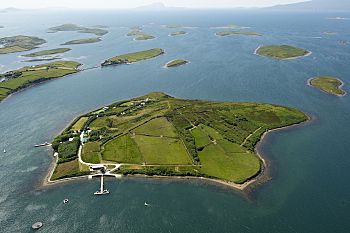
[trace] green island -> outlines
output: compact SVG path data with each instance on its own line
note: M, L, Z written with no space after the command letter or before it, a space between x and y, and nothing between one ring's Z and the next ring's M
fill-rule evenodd
M189 61L180 59L175 59L177 60L173 60L167 63L165 66L167 68L175 67L187 64L188 62L189 64Z
M28 57L32 57L43 56L48 55L59 54L67 52L71 50L70 48L58 48L56 49L45 50L41 51L23 55L21 56Z
M43 39L36 37L19 35L17 36L6 37L0 38L0 54L5 54L19 52L27 51L32 50L45 43L47 42Z
M70 45L85 44L96 43L101 41L101 38L84 38L86 39L81 39L73 40L66 42L60 45Z
M170 33L170 36L178 36L187 34L187 32L185 31L178 31Z
M133 28L132 31L131 31L126 35L130 37L130 36L134 37L135 40L150 40L155 38L154 36L149 34L142 31L142 28L136 27L138 28Z
M315 77L308 80L308 84L321 90L332 95L341 96L347 95L346 94L346 92L340 88L345 84L341 81L341 80L335 77L329 76L323 76L319 77Z
M238 35L255 36L261 36L263 35L256 32L244 31L239 31L225 30L227 31L223 31L215 33L217 36L221 36Z
M165 25L166 28L172 29L187 28L191 28L189 27L178 25L174 25L176 24L172 25Z
M40 58L36 58L27 60L20 61L23 62L34 62L49 61L58 60L62 58L59 57L44 57Z
M90 174L89 167L104 165L107 169L106 174L160 176L193 177L207 178L239 188L247 184L260 174L264 168L264 160L254 151L257 143L267 131L300 123L308 119L305 114L295 109L281 106L259 103L214 102L210 101L178 99L163 93L155 92L144 96L118 102L78 117L58 136L54 139L52 146L55 152L56 166L52 173L50 181L64 178Z
M49 28L49 33L63 32L68 31L74 31L80 33L85 33L94 34L97 36L102 36L108 33L108 31L103 29L99 27L95 27L89 28L80 26L73 24L65 24L58 26Z
M164 50L160 48L153 48L155 49L151 49L143 51L131 53L126 54L113 57L109 59L108 59L101 64L103 66L116 65L125 64L129 64L137 62L144 60L150 59L161 55L164 54Z
M273 45L269 46L260 46L256 49L255 54L262 56L264 56L276 59L281 60L295 59L301 57L308 56L312 53L311 52L304 49L295 47L288 45Z
M27 66L17 70L7 72L3 74L0 74L0 102L4 99L9 95L20 90L35 84L40 83L44 81L65 76L71 74L79 72L78 68L81 64L77 62L73 61L57 61L49 63L35 66Z

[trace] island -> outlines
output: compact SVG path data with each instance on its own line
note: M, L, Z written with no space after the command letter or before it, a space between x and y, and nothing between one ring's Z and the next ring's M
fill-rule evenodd
M337 35L337 33L335 32L323 32L324 35L331 36Z
M280 60L287 60L294 59L311 55L311 52L304 49L288 45L272 45L270 46L260 46L256 49L254 54Z
M37 58L26 60L20 61L23 62L35 62L50 61L62 59L59 57L43 57L41 58Z
M22 55L24 57L32 57L43 56L50 55L59 54L67 52L71 50L70 48L59 48L55 49L45 50L41 51Z
M164 50L160 48L153 48L155 49L151 49L143 51L126 54L113 57L109 59L108 59L101 64L101 66L118 65L125 64L129 64L137 62L144 60L150 59L161 55L164 54Z
M170 36L178 36L187 34L187 32L185 31L178 31L170 33Z
M6 37L0 38L0 54L5 54L19 52L27 51L32 50L45 43L46 43L46 40L36 37L19 35L17 36Z
M84 38L86 39L81 39L73 40L66 42L60 45L70 45L85 44L96 43L101 41L101 38Z
M106 175L142 175L150 177L156 177L163 176L207 179L242 189L262 173L265 167L265 160L256 152L255 147L257 143L267 131L301 123L309 119L304 113L292 108L268 104L258 103L220 102L181 99L175 98L163 93L155 92L144 96L114 103L76 118L52 143L52 147L55 153L56 165L52 173L50 181L90 174L94 174L94 168L104 166Z
M102 36L108 33L108 31L100 27L96 27L90 28L80 26L73 24L65 24L58 26L49 28L49 33L64 32L70 31L74 31L80 33L87 33L94 34L97 36Z
M340 88L344 85L343 81L335 77L329 76L321 76L319 77L315 77L308 80L308 85L312 86L319 89L320 90L329 94L338 96L342 96L346 95L346 92Z
M17 70L7 72L3 74L0 74L0 102L4 99L9 95L32 85L46 81L52 79L61 77L79 72L78 68L81 64L77 62L73 61L57 61L49 63L35 66L27 66Z
M256 36L261 36L263 35L256 32L244 31L237 31L227 30L225 31L218 32L214 33L218 36L222 36L237 35Z
M177 60L173 60L167 63L165 66L167 68L175 67L187 64L188 62L189 64L189 61L180 59L175 59Z
M133 36L134 38L134 40L150 40L156 38L153 35L146 33L142 31L142 28L135 28L126 35L128 36Z

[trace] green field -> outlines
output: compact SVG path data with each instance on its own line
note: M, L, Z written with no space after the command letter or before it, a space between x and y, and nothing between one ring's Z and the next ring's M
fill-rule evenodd
M0 38L0 54L4 54L11 53L27 51L34 49L43 44L47 42L43 39L37 37L20 35L18 36L6 37Z
M61 45L70 45L85 44L96 43L102 41L101 38L88 38L84 39L82 39L72 40L64 43Z
M77 121L76 122L72 127L72 130L77 131L81 131L81 130L83 126L86 122L88 119L88 117L82 117Z
M82 159L84 162L97 164L100 163L100 159L99 155L100 151L100 144L97 142L88 142L83 145L82 155Z
M187 34L187 32L185 31L178 31L170 33L170 36L178 36Z
M133 63L144 60L150 59L158 56L164 54L164 50L160 48L155 48L153 49L147 50L138 52L121 55L113 57L107 60L102 63L102 66L114 65L125 64Z
M104 29L103 30L100 26L87 28L87 27L80 26L73 24L64 24L62 25L50 28L49 29L49 33L63 32L66 31L74 31L80 33L87 33L94 34L97 36L102 36L108 33L108 31Z
M34 84L45 81L50 79L57 78L70 74L79 72L78 68L81 64L77 62L73 61L58 61L41 65L33 66L29 66L22 68L18 70L10 71L0 75L0 79L5 77L5 81L0 83L0 101L10 94Z
M115 172L123 174L171 175L182 176L199 176L213 178L238 183L243 183L260 173L262 164L254 149L256 144L267 130L288 126L306 121L308 116L298 110L281 106L258 103L217 102L194 100L187 100L177 99L162 93L151 93L144 96L125 101L118 102L84 115L84 128L92 130L87 133L89 143L94 149L84 149L85 159L92 162L102 156L102 161L116 162L124 164L120 170ZM78 119L62 133L63 134L55 139L55 145L61 146L67 144L68 138L74 136L73 128L78 129L82 124ZM75 158L70 155L74 148L70 145L64 147L68 158Z
M70 48L59 48L55 49L45 50L41 51L32 53L23 55L21 56L28 57L33 57L49 55L64 53L71 50Z
M310 81L310 85L319 89L327 93L338 96L342 96L346 94L346 92L345 91L341 89L343 82L335 77L327 76L324 76L320 77L316 77L311 79Z
M167 63L167 64L164 66L168 68L175 67L187 64L188 62L189 64L189 61L180 59L175 59L177 60L173 60Z
M65 163L57 164L57 166L52 175L51 180L56 180L66 178L79 176L86 175L89 173L86 171L81 170L79 166L79 161L76 159Z
M276 59L282 60L296 58L308 55L310 52L304 49L291 46L287 45L273 45L271 46L263 46L259 47L256 51L256 54Z
M255 36L262 36L262 34L256 32L244 31L237 31L225 30L227 31L223 31L215 33L216 35L221 36L238 35Z

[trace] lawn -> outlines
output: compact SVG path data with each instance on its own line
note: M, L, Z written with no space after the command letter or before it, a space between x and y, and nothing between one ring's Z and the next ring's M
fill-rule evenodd
M81 172L79 168L79 163L77 159L73 160L68 162L57 164L56 168L53 174L52 175L51 180L55 180L64 178L73 177L81 175L87 174L87 172Z
M146 164L193 164L181 140L163 137L164 138L158 137L150 137L146 136L136 135L135 140L141 152Z
M125 135L117 138L110 141L104 145L104 149L102 153L102 156L103 160L119 162L124 163L137 164L141 164L143 161L142 156L137 145L134 141L130 136L129 134Z

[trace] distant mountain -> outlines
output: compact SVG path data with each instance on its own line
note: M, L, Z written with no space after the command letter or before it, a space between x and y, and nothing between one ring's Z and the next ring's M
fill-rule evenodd
M279 5L271 7L266 8L264 9L275 10L298 11L350 11L350 1L348 0L311 0L313 1L309 1L298 3L283 5Z
M16 8L11 8L13 7L10 8L0 9L0 13L1 13L16 12L21 11L23 10Z
M169 10L173 10L184 9L186 8L178 7L169 7L164 4L165 3L159 2L155 2L157 3L154 3L147 5L142 6L134 8L136 10L154 11Z

